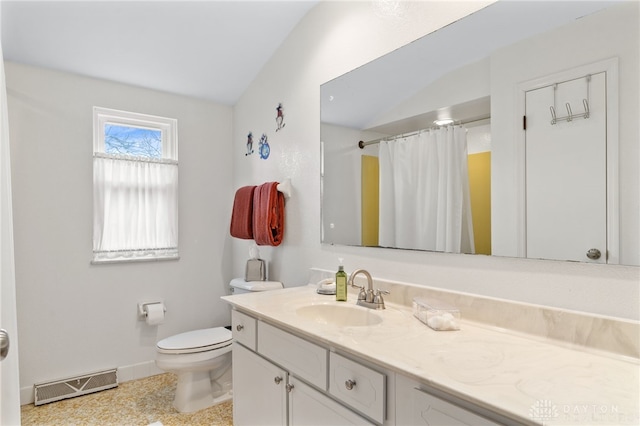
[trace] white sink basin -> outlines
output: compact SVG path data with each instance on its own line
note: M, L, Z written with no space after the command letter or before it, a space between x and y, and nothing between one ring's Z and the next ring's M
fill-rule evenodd
M310 305L299 308L296 311L297 315L313 321L320 324L326 324L346 326L369 326L378 324L382 322L382 317L370 309L353 305L318 304L316 305Z

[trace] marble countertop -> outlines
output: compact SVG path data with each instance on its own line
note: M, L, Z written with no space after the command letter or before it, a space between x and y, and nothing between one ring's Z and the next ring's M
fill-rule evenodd
M432 387L524 424L640 424L640 363L638 359L584 348L468 321L462 318L459 331L434 331L414 317L410 307L388 303L385 310L375 311L383 320L378 324L370 326L346 326L320 323L297 314L298 307L314 304L355 304L356 294L350 293L348 302L335 302L334 297L317 294L313 285L266 292L242 294L221 297L236 308L320 344L368 360L388 369L420 381Z

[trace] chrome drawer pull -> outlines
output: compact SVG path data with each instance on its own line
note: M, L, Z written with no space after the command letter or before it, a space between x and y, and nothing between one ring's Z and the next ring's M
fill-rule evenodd
M239 332L243 330L244 328L244 326L239 324L236 326L236 330Z
M287 384L286 387L286 391L289 393L293 390L294 386L293 384Z
M277 377L274 378L274 380L275 384L279 385L281 383L282 379L282 378L277 376Z
M345 386L347 390L351 390L355 387L356 383L356 381L354 380L348 379L350 380L345 381Z

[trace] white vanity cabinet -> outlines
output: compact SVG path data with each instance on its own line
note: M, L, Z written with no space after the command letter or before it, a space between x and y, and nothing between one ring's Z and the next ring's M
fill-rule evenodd
M404 375L386 370L374 363L324 347L237 310L232 310L232 321L234 341L233 356L233 406L234 424L240 426L271 425L375 425L392 426L447 425L454 426L471 425L475 426L516 424L512 421L486 409L436 390Z
M373 425L364 419L276 365L239 344L234 346L233 353L234 394L233 407L234 425L242 426L271 425L312 425L316 426L353 425Z
M331 398L328 390L329 364L329 350L239 312L233 310L232 315L232 323L234 336L233 361L233 407L234 425L242 426L267 425L375 425L368 420L344 405ZM341 362L350 367L357 364L341 356ZM366 381L360 371L358 378L364 390ZM370 392L365 389L365 403L371 400ZM255 336L247 336L247 330L255 330ZM350 374L348 370L341 368L341 374ZM255 320L256 327L246 326ZM384 405L384 401L378 401L374 403ZM244 325L238 329L237 324ZM252 348L245 346L255 344Z

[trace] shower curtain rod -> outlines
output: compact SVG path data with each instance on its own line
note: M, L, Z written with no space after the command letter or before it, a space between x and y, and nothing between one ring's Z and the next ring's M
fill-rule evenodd
M358 146L360 149L364 149L364 147L370 145L377 144L382 141L389 139L415 135L427 129L423 129L416 131L402 134L394 136L389 136L365 142L361 140L358 142ZM460 121L452 123L452 125L464 125L482 121L492 118L488 115L483 117L471 120L465 121ZM434 126L429 129L441 127L446 127L444 126Z

